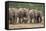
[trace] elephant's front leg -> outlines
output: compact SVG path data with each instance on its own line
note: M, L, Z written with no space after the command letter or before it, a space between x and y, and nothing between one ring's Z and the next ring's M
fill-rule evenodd
M21 18L19 16L19 22L21 25Z
M14 24L14 21L12 16L12 24Z
M43 22L42 21L42 17L39 17L39 21L40 19L39 23Z
M21 23L23 23L23 16L21 19Z
M32 18L30 16L30 23L32 23Z
M39 17L36 17L35 19L35 23L39 23Z
M17 22L17 17L15 17L15 25Z
M37 17L37 23L39 23L39 17Z
M22 24L24 22L24 18L22 16Z
M10 24L12 24L12 18L9 18Z
M13 24L15 24L15 18L13 18Z

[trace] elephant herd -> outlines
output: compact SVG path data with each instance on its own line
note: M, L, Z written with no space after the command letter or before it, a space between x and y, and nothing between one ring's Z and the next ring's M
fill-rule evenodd
M11 24L15 24L19 23L17 24L28 23L41 23L42 21L42 13L39 11L27 8L9 8L9 23Z

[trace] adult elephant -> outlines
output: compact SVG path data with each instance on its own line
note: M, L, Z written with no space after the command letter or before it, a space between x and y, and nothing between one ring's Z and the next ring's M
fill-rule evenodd
M36 23L40 23L42 20L42 13L39 11L35 11L35 15L34 16Z
M22 23L23 19L23 13L24 15L23 10L23 8L19 8L18 12L17 15L18 13L19 23ZM22 20L21 21L21 19L22 19Z
M24 8L19 8L18 12L19 22L20 23L27 23L27 22L28 18L27 20L28 14L28 10ZM21 19L22 19L22 20L21 21Z
M22 8L24 9L23 12L23 19L22 24L23 22L26 23L28 22L28 13L29 9L27 8Z
M32 21L34 18L35 11L34 13L33 9L32 9L28 11L30 12L29 13L30 23L32 23Z
M13 24L15 19L15 12L11 9L13 8L9 8L9 19L11 24Z
M14 20L15 18L14 23L17 24L18 12L18 8L12 8L15 13L15 17Z

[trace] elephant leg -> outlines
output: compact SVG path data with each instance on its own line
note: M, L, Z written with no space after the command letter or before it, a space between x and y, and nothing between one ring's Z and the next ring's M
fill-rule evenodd
M10 24L12 24L12 19L8 19L10 20Z
M19 16L19 22L21 25L21 18Z
M32 18L30 18L30 23L32 23Z
M11 22L13 25L13 21L12 23L13 19L11 19Z
M34 23L35 23L39 22L36 20L38 20L36 16L34 19Z
M14 24L15 20L13 17L12 23Z
M26 23L28 23L28 17L26 17Z
M16 25L17 21L17 19L16 17L14 22L15 22Z
M42 18L40 16L40 24L42 22Z
M22 24L24 22L24 18L22 18Z
M12 18L12 23L15 24L15 17Z
M37 17L37 23L39 23L39 17Z
M23 16L21 19L21 23L23 23Z
M36 19L34 17L34 23L36 23Z
M37 23L39 23L39 19L38 18Z
M13 16L13 20L12 21L14 25L15 23L15 18Z
M13 23L13 16L11 19L12 25Z

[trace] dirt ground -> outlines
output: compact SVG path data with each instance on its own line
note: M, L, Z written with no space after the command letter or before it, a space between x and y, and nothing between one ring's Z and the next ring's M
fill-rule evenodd
M15 25L9 24L9 29L21 28L29 28L40 27L44 27L44 24L40 23L42 24L38 23L40 24L17 24Z

